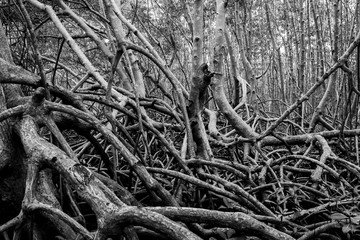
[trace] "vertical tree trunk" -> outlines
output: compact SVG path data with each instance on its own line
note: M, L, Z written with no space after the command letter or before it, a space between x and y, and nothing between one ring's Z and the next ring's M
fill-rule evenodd
M275 27L271 25L270 12L270 8L268 3L266 3L265 6L268 29L270 36L273 49L276 53L277 59L278 77L280 80L280 94L282 102L279 109L281 110L286 102L286 91L284 77L282 62L282 58L280 48L277 44L276 41L275 37L276 33L274 33L274 29L276 29Z
M332 98L332 95L334 95L336 90L335 89L335 84L337 75L335 70L335 72L330 76L330 79L326 88L325 92L316 108L311 120L309 130L310 132L314 131L316 125L322 116L324 112L326 104L330 101L330 106L335 106L334 98ZM339 31L338 30L339 26L338 19L338 6L339 0L335 0L334 5L334 33L333 50L332 52L333 62L336 63L338 59L338 35ZM332 110L335 112L336 108Z
M196 0L194 4L193 23L192 25L194 29L193 39L192 62L192 80L189 100L188 111L191 126L194 140L196 147L196 155L201 158L210 160L212 156L211 149L207 137L204 125L201 116L201 112L208 97L208 87L210 83L211 76L212 76L208 70L207 64L203 64L203 41L204 35L203 18L204 4L203 0Z
M288 94L287 99L288 97L289 102L293 102L296 97L294 94L297 90L296 82L295 80L296 74L294 70L294 61L296 61L297 53L298 49L297 44L297 33L295 29L294 17L290 14L290 10L294 11L290 6L288 0L285 0L285 6L284 10L285 20L285 26L287 39L287 43L286 43L288 59L289 74L289 78L287 82L288 86ZM293 31L290 30L293 29Z
M305 35L305 28L304 12L305 12L303 0L301 0L300 3L300 54L298 76L298 87L300 91L300 94L296 97L300 97L299 95L303 94L305 89L305 72L306 56ZM303 102L298 108L298 112L300 119L301 120L297 122L302 126L303 126L304 114Z
M224 37L226 25L225 22L225 2L222 0L217 0L216 3L217 8L215 40L213 64L214 64L214 75L212 83L212 87L214 94L214 98L220 110L225 116L229 122L237 131L240 135L246 137L251 138L255 138L259 135L234 111L234 110L229 103L226 97L224 90L224 72L223 65L225 48L224 43L225 45Z
M24 158L22 149L19 149L19 144L15 144L11 128L8 121L2 121L0 124L0 195L0 224L16 216L19 212L21 208L21 203L23 198L25 186L25 167L23 162ZM13 64L13 62L4 29L0 20L0 57ZM12 90L12 86L0 85L0 111L6 110L6 102L11 95L9 91Z
M324 51L323 42L324 42L320 27L318 21L320 17L320 15L317 11L317 2L311 1L310 0L312 12L314 23L316 33L317 55L317 70L316 75L319 76L323 75L325 67L324 64Z
M357 90L360 91L360 45L358 45L357 48L357 54L356 65L356 69L357 75L356 73L357 79ZM360 10L360 2L357 2L356 13L357 17L357 21L358 29L357 31L360 31L360 18L359 14ZM358 101L360 97L357 95L356 94L355 103L356 103L354 109L357 110L358 102L360 101ZM356 114L356 123L355 127L357 127L358 121L358 114Z

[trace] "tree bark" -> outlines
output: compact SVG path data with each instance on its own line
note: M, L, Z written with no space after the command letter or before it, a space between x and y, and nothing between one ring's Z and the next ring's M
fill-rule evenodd
M16 144L9 120L5 120L0 123L0 197L0 224L5 222L16 216L20 212L22 199L24 194L25 186L26 166L23 164L26 157L20 145ZM1 73L0 79L7 79L13 75L13 70L17 70L21 76L16 76L15 78L21 79L26 74L17 67L14 67L12 58L3 26L0 20L0 51ZM13 93L12 85L10 86L0 85L0 111L3 111L7 109L7 102Z

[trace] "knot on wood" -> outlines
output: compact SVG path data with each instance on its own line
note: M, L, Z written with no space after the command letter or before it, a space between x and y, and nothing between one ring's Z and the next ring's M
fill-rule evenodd
M45 88L41 87L40 87L36 89L32 97L32 103L37 106L43 103L44 99L45 99L46 93Z
M209 72L208 65L205 63L204 63L199 66L201 67L199 67L202 72L203 76L203 82L201 88L203 90L208 86L211 80L211 79L214 75L214 73L210 71Z

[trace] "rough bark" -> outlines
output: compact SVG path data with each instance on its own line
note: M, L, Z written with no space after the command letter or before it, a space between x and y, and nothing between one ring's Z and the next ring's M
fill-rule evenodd
M5 120L0 123L0 182L1 180L0 189L0 223L4 223L14 217L19 213L24 192L25 186L25 176L26 168L24 164L25 157L20 145L16 144L17 139L14 139L10 123L13 121ZM20 68L14 66L4 29L0 20L0 47L1 79L5 82L10 78L13 80L20 80L28 74L24 74L24 70L19 70ZM6 104L12 88L8 87L3 88L4 85L0 85L0 111L3 111L7 109ZM19 75L15 73L17 71Z
M158 239L230 239L254 237L264 239L309 239L317 235L342 237L347 228L357 227L356 209L359 195L356 185L360 178L358 137L360 129L345 129L308 133L289 116L298 106L307 102L321 85L338 70L344 71L349 88L352 83L354 63L352 54L360 42L359 32L339 59L318 78L314 85L278 118L267 111L271 104L263 103L260 94L255 105L247 101L247 112L232 108L225 93L232 92L227 84L225 64L230 56L233 70L237 70L236 61L245 56L225 55L225 28L235 32L240 15L233 22L231 12L235 6L231 1L216 0L216 16L210 2L199 0L192 3L173 1L143 1L127 2L121 5L119 1L55 1L46 5L34 0L30 0L20 6L28 22L17 22L29 27L32 36L16 39L14 33L24 36L25 31L13 30L9 16L0 15L1 19L8 19L9 39L22 43L28 41L41 41L34 50L23 48L19 50L12 41L16 62L35 70L39 64L39 56L44 60L45 72L54 78L44 89L39 76L13 64L2 27L0 34L0 239L6 239L149 239L150 235ZM266 14L251 15L265 8L248 0L235 3L237 8L244 7L244 45L252 65L248 80L261 70L260 80L270 68L270 75L274 78L279 55L266 56L274 41L273 50L279 49L276 43L279 37L286 38L275 31L270 32L263 28L250 34L259 19L266 22ZM281 15L272 15L268 8L268 23L274 26L275 18L280 30L289 15L293 20L300 14L290 6L298 3L286 0L287 8L274 7L273 11ZM322 29L311 24L309 0L303 27L309 42L305 50L309 55L317 46L317 42L311 40L311 28ZM172 85L178 96L174 97L169 89L163 88L164 94L144 83L143 75L150 75L163 86ZM349 29L343 27L345 11L352 9L340 7L339 32L348 33ZM194 15L187 17L192 29L182 27L183 12L192 10ZM291 38L287 44L287 51L295 50L301 55L301 47ZM207 46L212 44L211 30L215 30L214 56L210 56ZM133 81L130 89L116 83L116 78ZM307 65L313 77L316 65L314 61ZM48 31L43 40L35 38L43 29ZM157 53L159 48L164 58L173 57L169 65ZM204 102L215 101L210 109L204 109ZM190 86L189 95L183 86L183 81ZM192 33L193 41L181 42ZM357 233L349 231L349 237L357 239ZM20 91L20 87L28 90L25 98ZM210 98L206 94L209 84L212 90ZM287 34L294 33L296 26L294 22L294 29L287 29ZM227 45L236 48L229 37ZM209 55L214 65L205 62ZM330 42L324 37L324 48ZM191 78L179 79L177 74ZM350 214L342 216L339 210ZM15 21L23 21L19 15ZM287 65L284 60L284 76Z

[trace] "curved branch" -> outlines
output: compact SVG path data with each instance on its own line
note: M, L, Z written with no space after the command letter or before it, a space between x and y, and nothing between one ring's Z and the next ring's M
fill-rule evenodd
M41 83L41 78L37 75L18 66L12 64L0 57L0 83L9 83L22 84L29 85L35 87L40 85Z
M150 190L154 190L158 195L166 204L170 205L177 206L178 204L174 197L157 182L147 171L143 164L141 164L140 160L132 154L110 130L101 123L98 119L91 115L78 110L70 106L62 106L62 105L45 101L44 106L46 109L58 111L67 113L78 117L89 123L95 127L98 131L102 133L104 137L108 139L120 152L137 174L138 176L143 182Z
M322 76L318 78L315 84L304 94L293 104L281 115L277 121L276 121L263 133L261 135L258 139L258 141L264 138L270 134L279 124L281 124L284 119L289 116L291 112L292 112L303 102L309 98L309 96L313 94L317 88L321 86L329 76L339 68L346 62L350 55L354 50L360 43L360 31L359 31L355 39L346 50L336 63L333 64Z
M193 240L202 239L184 227L177 223L158 213L151 211L145 210L144 208L130 207L126 207L115 213L104 222L104 227L99 231L107 234L115 234L125 226L134 225L139 225L161 233L167 236L168 238L178 240L185 240L183 239Z
M28 103L23 105L20 105L15 107L4 110L5 111L0 112L0 122L5 120L11 117L19 116L20 115L24 113L29 107Z
M80 224L73 219L62 211L58 209L42 203L33 203L28 205L27 206L27 211L36 211L45 212L51 215L54 215L61 220L65 222L75 230L83 236L86 238L84 239L92 240L94 239L92 234Z
M238 212L223 212L212 210L189 208L160 207L159 207L146 207L145 209L156 212L160 213L176 221L187 222L194 222L205 223L216 226L232 228L241 232L249 232L256 236L266 239L273 240L290 240L295 239L285 233L279 231L263 223L244 213Z

